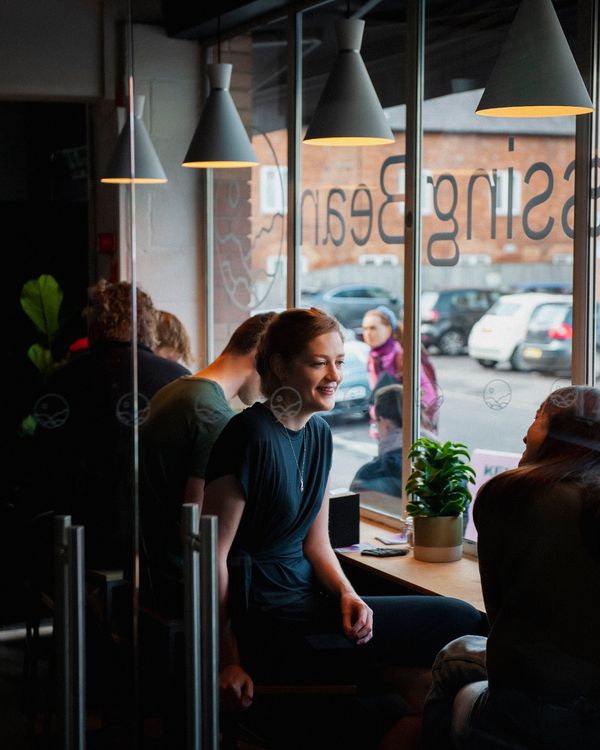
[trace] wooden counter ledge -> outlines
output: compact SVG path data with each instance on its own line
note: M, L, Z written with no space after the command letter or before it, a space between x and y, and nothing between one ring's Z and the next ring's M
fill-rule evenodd
M477 559L466 557L452 563L432 563L415 560L411 549L407 556L400 557L380 558L362 555L358 552L336 552L346 562L421 593L455 597L471 604L481 612L485 612ZM376 546L383 547L387 546L374 538L382 532L397 533L397 529L393 529L371 521L360 520L360 542L372 542Z

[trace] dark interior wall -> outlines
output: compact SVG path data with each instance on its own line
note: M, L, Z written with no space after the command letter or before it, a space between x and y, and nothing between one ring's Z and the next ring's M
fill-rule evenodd
M42 274L52 274L64 291L61 334L56 341L55 359L61 357L72 340L86 333L81 311L85 304L88 284L89 244L86 104L0 102L0 221L4 262L5 318L7 324L10 387L9 412L3 421L12 440L20 421L31 409L31 394L39 380L39 374L27 357L27 350L32 343L44 343L30 320L22 310L19 300L22 287L25 282Z

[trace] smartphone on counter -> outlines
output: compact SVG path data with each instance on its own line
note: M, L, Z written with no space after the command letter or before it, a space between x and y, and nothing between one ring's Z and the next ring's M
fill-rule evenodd
M387 548L373 548L369 549L361 550L361 554L364 555L379 557L406 556L410 551L406 548L399 549Z

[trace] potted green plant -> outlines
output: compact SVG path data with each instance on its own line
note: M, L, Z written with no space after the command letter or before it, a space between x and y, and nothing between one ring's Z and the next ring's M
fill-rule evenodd
M414 555L416 559L432 562L448 562L460 559L462 555L463 529L463 514L471 502L471 494L467 484L475 482L475 470L469 465L470 455L465 444L449 442L442 443L426 438L421 438L412 443L408 455L411 460L412 470L404 487L410 497L406 513L414 519Z
M61 367L62 362L55 360L52 350L53 345L60 330L61 323L60 316L63 297L63 292L58 282L52 275L42 274L36 279L30 279L23 285L20 297L20 303L23 310L32 322L38 332L42 337L43 344L38 342L32 344L28 349L27 356L39 372L44 382L57 368ZM34 415L30 414L22 420L20 427L20 436L29 436L33 434L37 425Z

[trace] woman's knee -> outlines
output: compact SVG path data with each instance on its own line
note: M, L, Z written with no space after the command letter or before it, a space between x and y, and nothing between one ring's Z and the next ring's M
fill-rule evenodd
M453 624L457 630L456 638L460 635L467 634L482 636L487 633L487 620L485 616L473 606L459 599L448 597L444 597L444 605L448 624Z

